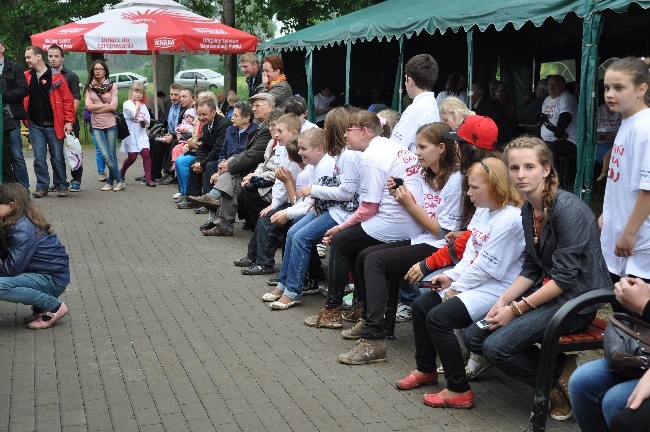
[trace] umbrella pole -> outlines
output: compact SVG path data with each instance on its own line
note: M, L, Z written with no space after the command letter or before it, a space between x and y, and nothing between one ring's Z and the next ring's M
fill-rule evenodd
M158 111L157 95L156 62L156 56L154 51L152 51L152 55L153 77L153 95L155 119L158 119L159 114Z

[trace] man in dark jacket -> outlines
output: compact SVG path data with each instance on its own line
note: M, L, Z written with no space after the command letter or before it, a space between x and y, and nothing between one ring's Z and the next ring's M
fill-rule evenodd
M2 162L3 182L8 182L14 179L29 189L29 179L22 149L22 138L20 132L20 119L28 119L23 104L23 99L27 95L28 90L23 68L18 64L4 57L5 44L0 38L0 86L2 90L3 112L3 141Z
M214 221L215 227L211 229L202 231L202 235L229 236L233 234L235 218L238 207L237 197L241 189L241 179L255 169L259 163L264 160L264 153L271 137L266 118L274 107L275 103L273 95L266 93L259 93L250 98L253 108L254 117L259 122L259 126L249 137L244 151L224 161L219 164L219 177L215 186L223 183L223 188L219 187L222 192L221 205Z
M217 159L222 147L227 127L232 125L231 121L225 117L218 114L216 106L212 99L207 98L200 101L197 110L198 119L203 125L201 143L197 151L196 158L192 164L188 178L187 195L199 195L202 188L202 180L207 163ZM186 200L178 203L178 208L189 208L197 206ZM208 213L206 211L199 213Z

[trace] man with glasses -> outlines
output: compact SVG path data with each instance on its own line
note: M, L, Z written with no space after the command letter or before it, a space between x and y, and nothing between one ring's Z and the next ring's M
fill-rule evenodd
M40 198L48 195L48 188L51 183L46 159L47 149L49 148L53 173L53 182L57 191L57 197L67 197L69 184L66 180L66 170L63 152L63 142L65 135L73 132L73 125L76 120L76 113L74 109L74 99L64 76L58 71L48 66L44 61L45 53L40 47L31 46L26 49L25 60L30 69L24 73L28 87L28 93L25 104L29 118L29 135L34 151L34 169L37 180L36 190L31 195L35 198Z
M233 236L235 218L238 208L237 197L241 191L241 179L255 169L259 163L263 162L265 150L271 138L266 118L275 105L274 96L268 93L259 93L251 97L252 109L255 120L259 122L257 129L250 134L244 151L235 155L219 164L219 174L214 187L222 191L221 205L213 222L215 226L211 229L202 231L203 235L210 236Z

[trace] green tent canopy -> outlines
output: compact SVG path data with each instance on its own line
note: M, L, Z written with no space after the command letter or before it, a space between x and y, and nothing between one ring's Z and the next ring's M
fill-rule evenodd
M279 52L294 65L304 61L304 68L293 75L306 82L307 99L312 113L314 88L312 71L326 65L331 67L322 74L342 71L345 63L345 102L349 102L351 64L359 64L355 56L362 57L366 68L368 56L378 55L385 59L382 68L394 74L393 109L401 108L403 65L413 53L405 45L405 38L419 52L432 52L448 45L450 56L445 51L440 58L457 62L466 58L468 84L474 82L473 74L488 76L496 71L497 57L501 56L501 73L509 78L508 82L526 91L531 88L533 73L524 71L540 70L536 62L574 58L579 64L581 97L579 101L577 145L578 149L577 173L573 192L590 201L595 149L595 119L599 56L650 55L650 15L644 10L650 8L650 0L548 0L541 2L526 0L467 0L463 2L436 0L389 0L261 44L257 50L262 53ZM459 48L458 36L465 38L464 47ZM425 34L438 36L433 42ZM352 50L358 44L364 48ZM319 54L315 60L313 55L316 50ZM441 76L445 65L441 63ZM368 82L378 78L370 76Z

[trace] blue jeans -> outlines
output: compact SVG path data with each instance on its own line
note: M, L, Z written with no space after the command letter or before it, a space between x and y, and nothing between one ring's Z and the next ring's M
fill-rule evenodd
M48 190L50 183L50 178L46 159L48 146L50 154L50 160L53 172L53 184L60 190L67 190L69 184L66 180L66 166L63 153L63 140L57 138L54 127L41 127L32 122L28 127L29 135L32 145L34 153L34 169L37 180L36 190Z
M569 391L571 402L576 419L582 431L607 431L613 417L625 408L629 397L640 379L630 379L609 370L605 359L599 359L580 366L572 375L569 382Z
M65 291L65 287L60 287L54 283L49 275L32 273L23 273L13 277L0 277L0 300L15 303L20 303L36 307L42 311L52 312L60 303L58 297Z
M114 181L121 183L124 181L121 175L118 167L116 150L117 138L117 126L113 126L106 129L101 129L93 128L92 134L96 144L101 151L104 161L109 170L107 182L108 185L113 185Z
M16 125L16 129L10 131L10 154L12 167L16 181L29 190L29 178L25 160L22 148L22 138L20 132L20 122L17 120L13 120Z
M101 150L98 145L95 137L92 132L93 130L91 126L90 131L90 135L93 143L96 150L96 163L98 171L98 174L104 174L106 166L104 160Z
M197 157L194 155L184 155L177 158L175 162L176 173L178 181L179 187L179 192L184 195L188 194L187 193L188 177L190 174L190 167Z
M278 285L279 289L284 288L284 294L293 300L299 300L302 294L302 286L307 273L310 260L311 250L313 246L321 241L325 232L337 224L327 211L317 217L312 210L291 226L286 237L285 250L281 268L279 274L279 278L282 285Z
M552 300L529 311L500 328L494 331L484 330L473 324L465 330L465 342L470 351L487 357L490 363L512 378L534 387L539 364L540 350L535 344L542 341L548 324L561 305L556 300ZM595 317L594 313L576 314L568 321L563 329L563 333L573 333L587 328ZM562 354L557 354L553 376L555 381L562 374L566 361L566 356Z

